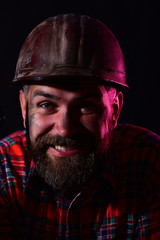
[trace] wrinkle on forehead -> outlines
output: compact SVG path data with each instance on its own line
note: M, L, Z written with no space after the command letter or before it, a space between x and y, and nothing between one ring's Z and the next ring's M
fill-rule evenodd
M93 86L89 88L83 87L84 88L79 88L77 87L74 91L72 88L72 90L68 88L65 89L63 85L63 87L59 86L56 86L56 87L52 85L53 86L43 85L34 85L32 86L31 86L28 94L29 98L34 98L37 96L43 96L49 98L55 98L53 99L58 100L62 97L61 93L63 94L65 91L69 93L74 95L75 93L75 96L77 99L78 100L91 97L98 97L102 95L101 91L98 86Z
M44 90L48 87L52 87L58 89L74 92L79 92L84 94L84 96L86 91L86 96L89 95L96 94L100 96L101 95L106 102L106 100L113 101L117 93L117 89L113 87L109 86L105 86L96 84L91 84L91 82L86 82L86 84L84 84L84 82L76 81L75 80L73 85L73 81L69 81L71 82L65 82L65 84L61 82L55 82L54 84L44 85L43 84L37 85L31 85L28 87L25 95L29 92L31 93L35 88L39 86L42 90L43 92L43 88L44 86ZM35 93L34 94L35 96Z

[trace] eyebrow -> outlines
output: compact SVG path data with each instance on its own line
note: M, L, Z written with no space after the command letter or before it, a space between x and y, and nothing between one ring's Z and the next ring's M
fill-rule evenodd
M46 98L48 98L54 100L61 100L61 97L57 96L53 94L47 93L41 90L36 90L33 94L33 98L34 98L38 96L42 96ZM74 100L75 101L81 101L86 100L92 98L98 98L101 96L97 93L90 93L88 94L88 93L81 96L76 97Z
M39 96L43 96L43 97L55 100L60 100L61 98L53 94L50 94L40 90L36 90L33 95L33 98Z

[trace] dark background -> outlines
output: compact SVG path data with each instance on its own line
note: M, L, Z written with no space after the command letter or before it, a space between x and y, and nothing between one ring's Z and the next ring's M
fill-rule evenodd
M53 1L46 0L40 1L6 1L1 5L0 12L0 63L0 79L1 83L0 88L0 107L5 113L6 118L0 128L0 138L16 130L23 128L18 97L18 89L10 84L14 76L16 63L20 49L26 37L33 28L42 21L49 17L63 13L69 13L73 12L88 15L97 18L103 22L111 29L118 39L122 48L126 62L127 77L127 81L130 86L130 90L125 94L124 105L119 122L126 122L147 128L159 134L160 132L159 124L160 120L159 107L160 98L159 96L160 54L160 39L159 35L160 31L159 11L160 11L159 1L133 0L120 1L116 0L90 1L63 1Z

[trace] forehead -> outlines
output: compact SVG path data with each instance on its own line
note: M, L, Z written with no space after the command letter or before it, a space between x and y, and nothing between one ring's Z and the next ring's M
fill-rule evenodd
M67 96L73 97L90 96L101 97L103 91L101 90L101 86L94 84L95 85L83 84L66 84L65 82L65 84L39 85L30 85L29 90L29 96L32 98L43 94L47 96L47 94L64 97L65 98L69 97Z

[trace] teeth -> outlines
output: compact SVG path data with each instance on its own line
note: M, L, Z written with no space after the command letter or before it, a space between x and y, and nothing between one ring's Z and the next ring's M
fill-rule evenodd
M62 146L56 145L55 148L56 149L60 151L65 152L73 150L71 147Z

